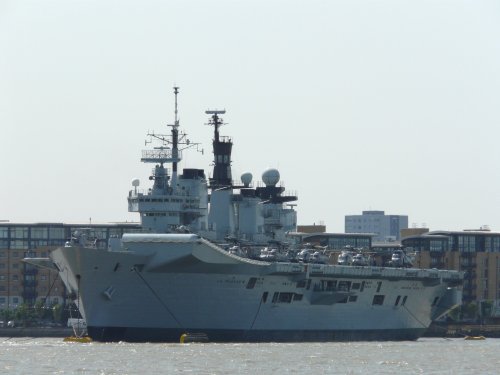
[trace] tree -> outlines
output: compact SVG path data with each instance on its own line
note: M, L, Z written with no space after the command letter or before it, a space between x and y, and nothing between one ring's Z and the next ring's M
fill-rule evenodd
M0 317L3 321L7 322L8 321L13 320L14 316L14 312L12 310L6 309L2 309L4 310L0 310Z
M43 300L37 300L34 305L35 315L38 320L43 320L45 316L45 313L44 304Z
M489 300L486 300L481 302L481 316L483 317L487 317L491 316L492 312L493 305L493 301Z
M63 322L62 321L62 305L58 304L56 304L52 307L52 311L54 322L59 323Z
M32 323L35 319L35 311L34 309L29 307L27 304L24 303L19 306L16 309L14 313L15 319L21 322L24 327L26 327L32 324Z
M455 306L452 310L448 312L448 317L452 320L456 322L460 320L461 318L461 314L462 310L461 306Z
M463 312L466 317L470 319L475 319L477 315L478 311L478 305L473 302L471 302L463 306Z

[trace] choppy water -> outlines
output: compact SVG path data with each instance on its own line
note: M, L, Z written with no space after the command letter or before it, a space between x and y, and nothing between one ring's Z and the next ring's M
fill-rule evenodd
M395 374L500 374L500 339L489 339L482 341L466 341L462 339L421 339L415 342L357 342L353 343L259 344L148 344L114 343L64 343L62 339L0 338L0 374L188 374Z

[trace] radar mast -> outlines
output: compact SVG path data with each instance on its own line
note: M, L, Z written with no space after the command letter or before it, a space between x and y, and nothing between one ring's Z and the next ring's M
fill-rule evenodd
M232 138L225 136L219 136L219 127L224 124L222 119L219 115L225 114L225 110L208 110L204 113L211 116L207 125L214 126L213 153L214 153L214 165L212 178L210 178L210 188L215 189L228 189L233 187L233 184L231 170L231 164Z
M168 187L168 182L169 178L164 167L164 163L172 163L172 180L170 184L170 191L175 191L177 186L177 172L178 164L182 159L182 151L188 148L195 147L198 149L199 143L193 143L187 138L187 134L179 131L180 122L178 116L178 100L179 86L174 86L175 103L174 114L174 124L168 124L167 126L171 127L171 134L160 134L153 132L147 134L148 138L145 143L147 144L156 141L160 145L147 150L143 150L141 161L147 163L153 163L157 164L153 173L150 179L155 180L154 188L166 191Z

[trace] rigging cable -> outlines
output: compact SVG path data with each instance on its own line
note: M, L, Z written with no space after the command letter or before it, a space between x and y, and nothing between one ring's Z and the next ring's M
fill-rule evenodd
M427 326L418 319L406 306L403 306L408 313L419 323L424 327L422 328L428 329L429 327ZM448 332L447 328L438 326L435 327L437 327L444 330L446 334ZM445 339L449 340L448 338L444 337ZM466 335L461 334L464 336Z
M260 302L256 313L252 323L250 327L250 330L252 330L259 313L263 302L264 294L263 294L260 299Z
M136 266L132 266L131 271L136 273L153 294L155 297L161 304L181 329L184 329L182 325L172 312L150 285L144 278L139 271Z

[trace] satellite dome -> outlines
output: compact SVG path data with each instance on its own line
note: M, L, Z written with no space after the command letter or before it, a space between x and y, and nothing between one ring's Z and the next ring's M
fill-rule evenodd
M262 177L262 179L266 186L274 186L279 182L280 178L280 174L278 170L273 168L270 168L263 172Z
M140 185L140 180L136 178L132 180L132 186L136 187Z
M245 187L248 187L252 181L253 176L252 175L252 174L248 172L241 174L241 180Z

